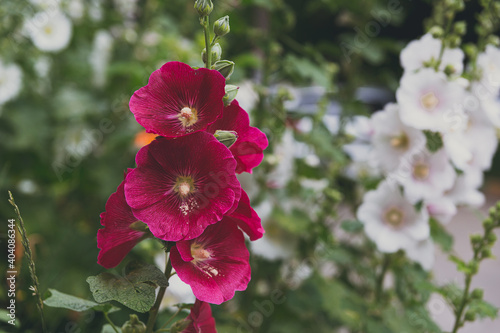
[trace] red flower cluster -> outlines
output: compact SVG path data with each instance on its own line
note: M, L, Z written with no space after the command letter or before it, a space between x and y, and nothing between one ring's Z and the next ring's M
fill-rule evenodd
M99 230L97 240L100 251L97 262L107 268L115 267L138 242L150 236L176 243L171 252L171 264L181 279L190 285L197 299L206 302L219 304L232 298L236 290L245 290L250 279L249 255L242 231L253 241L263 236L264 231L259 217L251 207L247 194L242 190L236 174L250 171L262 161L263 151L268 145L266 136L258 129L250 126L247 112L235 101L225 108L223 102L225 79L218 71L201 68L196 70L181 62L169 62L151 74L148 85L135 92L130 101L130 108L136 119L147 131L159 135L156 139L139 150L136 157L137 167L128 171L124 180L106 202L106 212L101 214L101 224L105 227ZM237 136L235 143L228 148L213 135L218 130L234 131Z

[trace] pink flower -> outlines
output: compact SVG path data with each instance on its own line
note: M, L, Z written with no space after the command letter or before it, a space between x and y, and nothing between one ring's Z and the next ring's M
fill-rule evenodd
M251 241L253 241L261 238L265 232L262 226L260 218L252 207L251 207L249 198L246 192L242 190L241 198L237 207L235 211L230 214L226 216L226 218L235 222L237 226L243 230L249 237Z
M197 299L214 304L219 304L232 298L236 290L245 290L250 280L251 276L249 261L249 253L246 247L243 234L233 222L225 218L221 221L208 227L202 235L192 240L177 242L175 247L171 251L171 262L180 279L190 285Z
M258 129L250 126L249 117L247 112L239 106L238 102L235 99L229 106L225 107L221 118L207 128L210 133L215 133L216 130L224 130L235 131L238 136L238 140L229 148L237 162L236 173L248 172L251 173L253 168L260 164L263 158L263 150L267 148L268 142L266 135Z
M150 233L145 231L147 229L136 230L146 226L138 221L125 201L124 188L124 182L122 182L115 193L111 194L105 206L106 211L100 214L101 223L105 228L98 230L97 237L97 245L100 250L98 257L98 263L107 269L117 266L136 244L142 240L150 236ZM135 226L140 227L134 229L130 226Z
M135 216L146 224L155 237L169 241L177 241L187 239L192 239L202 234L206 227L221 220L223 216L235 210L238 205L241 195L241 187L235 175L236 162L232 156L231 152L211 134L204 132L194 134L174 139L168 139L160 137L140 150L136 157L137 168L132 171L127 175L125 187L125 197Z
M151 74L148 84L135 92L130 101L129 106L137 121L150 133L155 133L167 137L177 137L203 130L210 124L214 122L222 115L223 103L222 99L225 94L225 79L218 71L202 68L195 70L188 65L180 62L168 62Z
M197 299L194 305L191 309L190 315L185 319L190 322L189 326L184 329L181 333L217 333L215 325L215 321L212 315L211 308L209 304L201 301Z

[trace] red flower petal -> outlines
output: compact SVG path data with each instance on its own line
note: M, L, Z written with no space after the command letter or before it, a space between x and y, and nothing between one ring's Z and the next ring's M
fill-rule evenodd
M205 132L200 132L190 135L175 139L158 138L149 145L142 148L138 153L136 157L137 168L128 174L125 186L125 193L126 199L136 217L147 224L155 237L169 241L176 241L194 238L202 234L206 227L221 220L223 216L237 206L241 196L241 187L235 175L236 162L232 156L231 152L212 135Z
M229 215L228 214L227 218L232 220L249 236L251 241L257 240L262 237L265 232L262 226L260 218L252 207L251 208L249 197L243 189L242 194L237 209Z
M171 251L171 262L180 279L190 285L197 299L214 304L219 304L232 298L236 290L245 290L251 277L249 261L249 253L246 248L243 234L233 222L225 218L217 224L209 226L202 235L193 240L177 242L176 246ZM184 260L190 257L194 259L188 261Z
M185 319L191 322L188 327L181 332L184 333L217 333L215 325L215 319L213 318L210 305L197 299L194 305L191 309L190 315Z
M202 68L195 70L188 65L180 62L168 62L151 74L148 84L135 92L130 101L129 106L136 119L148 132L157 134L167 137L177 137L203 130L221 116L223 105L222 99L225 94L225 79L218 71ZM181 112L185 108L189 108L189 116L182 117Z
M111 194L105 206L106 211L100 214L101 223L105 228L98 230L97 237L97 245L100 250L98 257L98 263L107 269L117 266L134 246L148 235L144 232L130 229L131 224L138 221L125 201L124 188L124 182L122 182L115 193Z
M237 162L236 173L248 172L251 173L253 168L260 164L263 158L263 150L267 148L268 142L266 135L258 129L249 125L249 117L247 112L239 106L238 102L235 99L229 106L225 107L221 118L208 127L207 131L214 134L216 130L229 130L237 132L238 137L236 141L230 148L233 155Z

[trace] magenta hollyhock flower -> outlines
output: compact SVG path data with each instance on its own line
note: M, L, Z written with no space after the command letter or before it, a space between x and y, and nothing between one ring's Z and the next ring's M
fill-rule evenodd
M249 237L251 241L257 240L262 237L265 232L264 228L262 226L260 218L253 208L251 207L249 198L246 192L242 190L241 198L237 207L235 211L225 217L235 222L239 228L241 228Z
M239 106L238 102L235 99L229 106L225 107L221 118L208 127L207 131L214 134L216 130L236 131L238 137L236 141L230 148L233 155L237 162L236 173L248 172L251 173L253 168L260 164L263 158L263 150L267 148L268 142L266 135L257 128L250 126L249 117L247 112Z
M194 69L188 65L180 62L168 62L151 74L148 84L135 92L130 100L129 106L137 121L150 133L155 133L167 137L177 137L203 130L221 116L224 105L222 99L225 94L225 78L217 71L204 68Z
M151 236L147 230L145 225L134 216L131 209L126 202L124 192L124 181L118 187L116 192L110 196L105 206L106 211L100 214L101 223L105 228L98 230L97 237L97 245L100 250L98 257L98 263L107 269L117 266L136 244L142 240Z
M202 234L206 227L221 220L225 214L231 213L238 205L241 195L241 188L235 174L236 163L230 151L212 135L206 132L199 132L194 134L174 139L168 139L160 137L140 150L136 157L137 168L130 172L127 176L125 186L125 197L136 218L146 223L155 237L169 241L176 241L194 238Z
M215 321L213 317L210 305L197 299L194 304L189 315L186 319L190 324L180 333L217 333Z
M171 251L171 262L180 279L190 285L196 298L205 302L216 304L220 304L232 298L236 290L245 290L250 280L251 276L249 261L249 253L245 245L243 233L238 229L237 225L225 217L222 221L208 227L202 235L192 240L177 242Z

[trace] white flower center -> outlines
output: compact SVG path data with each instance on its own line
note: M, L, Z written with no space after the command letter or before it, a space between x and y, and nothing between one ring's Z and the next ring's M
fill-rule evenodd
M184 127L189 127L193 125L198 121L198 117L197 110L194 108L187 107L183 107L178 115L178 118Z
M185 195L189 194L190 190L191 189L189 184L186 182L182 182L184 183L179 184L179 193L183 196L187 196Z
M438 105L439 101L439 100L435 94L433 93L435 92L428 92L422 96L420 100L423 107L429 111L432 111Z
M181 116L186 119L188 120L192 117L193 113L191 109L192 108L186 107L185 107L181 109Z
M185 176L178 176L176 180L174 187L174 191L183 199L185 199L189 194L194 192L195 190L194 182L192 178L193 177L188 176L184 177Z
M413 175L416 179L420 180L424 180L428 178L430 171L430 170L429 166L423 163L418 163L420 164L416 164L413 169Z
M404 215L402 211L396 208L392 208L386 212L385 217L385 221L390 225L394 227L398 227L403 223L404 219Z
M192 260L198 261L207 259L211 256L209 251L205 250L202 245L196 243L192 243L191 246L191 255L194 259Z

